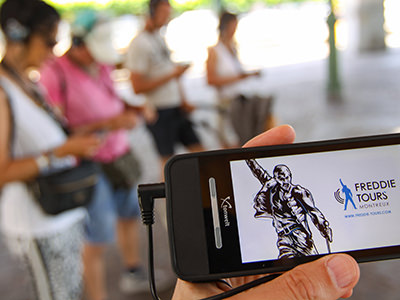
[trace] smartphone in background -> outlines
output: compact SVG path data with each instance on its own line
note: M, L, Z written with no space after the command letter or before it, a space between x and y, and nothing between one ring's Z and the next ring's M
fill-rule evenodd
M106 139L108 134L109 134L109 131L107 130L96 130L94 133L99 139L104 140Z
M181 279L192 281L204 281L227 277L285 271L297 265L331 253L343 252L352 255L358 262L400 258L400 134L385 135L286 145L214 151L174 156L167 164L165 170L169 236L174 270Z
M190 61L179 61L181 62L177 62L176 64L186 68L189 68L194 64Z

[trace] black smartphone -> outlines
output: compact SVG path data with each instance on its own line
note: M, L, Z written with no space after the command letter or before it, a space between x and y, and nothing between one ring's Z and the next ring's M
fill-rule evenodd
M214 151L174 156L166 165L165 170L168 226L173 266L178 277L190 281L207 281L219 278L265 273L282 272L300 264L330 253L348 253L360 262L396 258L400 258L400 134L386 135L262 147Z

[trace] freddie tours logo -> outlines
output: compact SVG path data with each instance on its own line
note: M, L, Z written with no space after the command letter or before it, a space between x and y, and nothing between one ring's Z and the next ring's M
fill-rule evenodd
M389 208L390 204L390 190L396 189L397 187L395 179L376 180L365 182L356 182L350 187L343 182L342 179L339 178L340 186L334 193L334 197L340 204L344 205L344 210L364 210L378 208ZM390 214L390 211L385 212Z
M347 210L348 204L350 202L354 208L354 209L358 209L357 208L353 200L353 196L352 192L348 186L343 183L341 179L338 181L340 181L342 188L339 188L335 191L334 196L337 201L341 204L344 204L344 210ZM340 194L340 191L342 191L345 197L346 198L342 198Z

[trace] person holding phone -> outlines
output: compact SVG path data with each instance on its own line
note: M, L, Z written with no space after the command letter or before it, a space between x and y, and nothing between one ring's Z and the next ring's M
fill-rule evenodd
M238 56L237 46L234 38L238 24L238 19L237 15L229 12L223 12L219 19L218 32L219 30L218 41L214 46L208 48L208 57L206 63L206 67L207 83L211 86L215 87L217 91L218 105L225 113L219 115L218 122L218 127L221 134L222 144L227 147L242 145L250 138L272 127L275 122L272 112L272 97L266 94L259 86L264 86L256 79L261 77L261 73L259 70L253 71L246 71Z
M149 5L149 13L144 30L137 35L129 46L126 62L126 66L131 72L131 80L134 91L138 94L144 94L148 104L156 109L158 116L156 120L147 125L154 138L155 143L162 161L162 167L169 158L175 153L174 148L177 143L181 143L190 151L195 152L204 150L196 133L189 119L188 114L193 111L194 107L187 102L180 83L180 78L189 68L189 64L177 64L172 61L170 57L170 51L167 46L165 41L160 34L160 29L168 23L171 12L171 7L168 0L150 0Z
M68 137L58 116L45 105L44 96L40 87L29 79L27 72L30 68L39 68L52 54L53 47L57 44L56 36L60 17L56 10L42 0L6 0L2 4L0 11L1 28L4 34L6 42L5 54L0 66L0 181L1 229L10 252L26 264L34 286L34 299L59 300L64 299L81 300L82 284L81 252L83 225L86 210L82 207L68 210L56 215L49 215L42 211L28 183L40 176L61 170L56 166L61 164L65 168L73 168L83 158L89 158L96 154L102 140L94 134L73 135Z
M357 262L351 256L344 254L333 254L321 258L315 261L298 266L275 279L232 297L230 299L278 300L297 299L308 299L331 300L342 298L348 298L352 295L353 289L359 280L360 272ZM245 284L258 278L262 275L257 276L247 276L227 279L228 285L220 281L209 283L193 283L180 280L177 282L172 300L192 300L205 298L222 293L230 289ZM252 139L243 147L251 147L293 143L295 137L295 133L292 127L283 125L272 129Z
M110 30L111 20L108 16L92 10L80 10L72 24L72 47L61 57L48 61L41 69L41 83L47 90L49 103L63 114L71 130L82 133L91 132L103 137L104 141L93 159L101 165L102 169L92 202L88 207L88 216L85 223L86 238L83 253L85 288L88 299L95 300L107 299L105 255L108 245L117 242L120 252L124 269L119 282L120 289L125 293L141 292L147 290L147 280L140 257L139 208L136 189L140 173L140 165L132 151L127 132L135 126L142 108L127 106L117 94L111 78L113 58L117 58L116 51L112 46Z

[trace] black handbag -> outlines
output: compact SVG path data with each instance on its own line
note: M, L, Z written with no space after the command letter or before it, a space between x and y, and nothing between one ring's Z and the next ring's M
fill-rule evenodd
M272 115L273 105L274 100L273 96L262 97L256 96L250 97L250 98L243 95L239 95L232 101L229 113L229 117L235 132L239 139L239 143L243 144L255 136L265 131L267 122Z
M102 169L104 173L112 184L114 188L122 188L129 189L136 185L141 175L141 167L139 162L133 153L130 151L115 160L109 163L102 163Z
M92 199L94 189L98 179L99 169L98 164L94 162L86 160L82 160L78 166L68 169L46 175L41 175L35 178L33 181L27 182L27 186L32 192L34 196L45 213L52 215L58 214L67 210L88 205ZM10 117L10 156L13 156L13 144L15 136L15 123L11 100L7 94L7 101ZM61 123L39 94L35 94L34 100L38 102L43 109L48 112L50 116L54 118L57 123L68 133Z
M99 168L97 163L90 161L84 160L76 167L65 170L60 172L38 177L33 181L28 184L36 199L44 212L51 215L55 215L74 208L87 206L91 202L98 177Z

